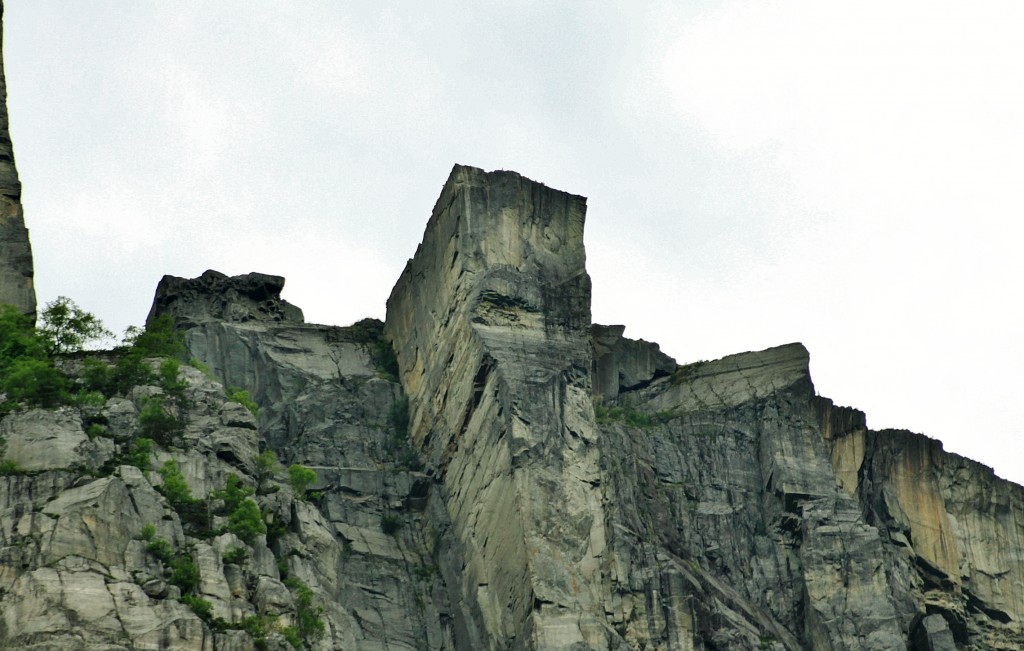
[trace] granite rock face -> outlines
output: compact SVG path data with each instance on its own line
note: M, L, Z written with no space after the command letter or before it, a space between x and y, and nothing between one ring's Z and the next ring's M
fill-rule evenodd
M289 576L297 577L310 586L323 610L324 635L311 643L313 649L398 650L455 648L450 601L436 564L437 548L445 544L449 521L433 502L432 480L418 470L423 466L406 438L406 403L400 384L388 371L389 350L382 341L382 322L368 319L346 328L307 324L265 306L280 306L280 278L251 273L242 277L216 278L212 291L204 279L164 281L149 316L172 315L184 331L187 348L230 393L244 388L258 404L259 447L275 451L285 467L297 463L316 471L315 501L269 499L264 509L286 529L270 548L271 558L284 565ZM255 585L252 600L260 613L292 609L290 592L281 589L279 578L270 574ZM209 306L215 304L217 315L243 315L239 318L211 317ZM238 286L250 286L258 279L258 291L239 291ZM169 293L181 297L171 302L161 298Z
M180 367L179 433L156 444L148 463L138 455L148 401L173 399L166 386L135 386L97 406L15 410L0 420L0 648L114 651L133 649L240 651L258 648L375 651L790 650L1007 651L1024 647L1024 489L994 476L989 468L942 450L941 443L906 431L871 431L864 414L817 395L808 371L809 352L799 343L680 366L652 343L627 339L622 326L592 325L583 240L585 200L509 173L456 166L442 191L420 246L391 293L386 323L368 319L344 328L311 324L280 298L283 278L256 273L231 278L211 271L196 279L164 278L149 317L172 316L195 365ZM242 540L223 493L231 475L252 491L268 531ZM173 459L201 508L171 500L160 466ZM316 471L317 482L305 488L287 481L292 463ZM190 584L155 539L196 568ZM283 462L269 471L260 453L270 450Z
M6 79L0 58L0 304L12 304L23 313L35 317L36 309L36 299L33 280L34 270L28 231L25 225L21 201L21 185L15 165L13 150L9 129L6 96ZM0 52L2 52L2 25L3 3L0 1Z
M437 487L457 540L441 572L462 608L456 615L460 642L473 649L899 649L913 648L1006 649L1021 645L1023 491L983 467L942 452L939 444L917 434L868 431L863 414L816 396L808 371L808 353L799 343L680 367L652 344L624 339L622 326L590 326L582 235L584 201L508 173L455 167L435 208L423 240L389 299L386 333L395 348L411 411L411 437Z
M154 468L174 460L195 496L203 499L231 473L252 484L249 468L257 451L255 427L224 426L221 415L228 403L220 387L194 369L185 370L182 377L189 406L184 429L175 441L156 446L143 464L132 451L142 425L139 414L147 399L160 394L160 387L137 387L129 398L112 398L91 421L110 425L84 432L82 419L67 407L53 412L34 410L7 415L0 424L7 444L3 459L19 468L0 477L0 592L3 604L0 625L0 648L97 650L253 648L229 644L236 631L215 631L186 604L174 598L182 594L175 581L179 559L186 559L202 579L195 591L224 622L237 624L246 617L260 615L246 588L230 593L228 575L237 573L243 585L265 574L278 575L276 563L258 563L260 557L273 558L264 535L245 543L229 532L212 539L199 531L161 491L162 477ZM153 540L167 545L167 557L151 551ZM234 559L232 567L224 558L236 547L245 561ZM230 448L242 456L224 455L219 443L231 440ZM49 456L38 452L43 443L50 449ZM272 634L270 643L284 639Z
M624 338L625 325L607 326L594 324L591 329L593 348L593 370L594 394L605 400L612 400L618 397L620 393L641 388L658 378L668 376L674 372L677 366L675 360L662 352L658 344Z
M301 310L281 299L280 294L286 281L283 277L257 273L231 277L213 270L208 270L196 279L188 279L172 276L164 276L159 283L147 323L156 316L167 314L174 318L179 327L187 328L197 324L213 321L237 322L258 321L282 321L303 323L303 316Z
M0 441L4 441L3 458L26 471L39 471L78 468L97 469L110 459L114 450L113 442L108 438L91 439L85 434L81 417L77 410L65 408L58 410L33 409L11 415L0 422Z
M603 648L613 634L604 618L601 590L606 521L600 488L600 457L591 401L590 288L582 242L585 202L581 197L555 191L510 172L486 173L479 169L456 166L442 191L417 254L404 270L388 302L387 335L393 343L410 403L411 440L423 453L453 523L461 566L444 576L466 606L458 623L470 636L470 648Z

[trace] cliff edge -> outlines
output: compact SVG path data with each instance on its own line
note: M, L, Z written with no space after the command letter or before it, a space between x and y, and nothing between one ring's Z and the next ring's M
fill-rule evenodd
M990 468L944 451L940 442L908 431L871 431L864 414L817 395L809 373L809 353L799 342L681 366L653 343L628 339L623 326L593 324L583 239L587 200L511 173L454 166L418 245L388 299L386 322L367 318L344 328L306 323L300 309L282 300L283 277L259 273L231 277L212 270L192 279L164 276L157 289L144 334L119 350L51 354L31 361L57 391L0 395L0 648L39 651L330 651L856 651L1018 651L1024 647L1024 488L995 477ZM7 122L5 81L0 63L0 301L35 316L34 271Z
M1024 611L1024 495L1020 487L996 478L987 468L943 451L939 443L910 432L871 432L862 413L816 395L808 370L810 353L799 343L679 367L654 344L623 338L623 327L589 324L589 285L582 242L586 201L513 174L456 166L435 207L422 242L389 298L385 333L394 346L411 413L410 436L435 482L456 538L443 576L457 603L469 648L510 649L1012 649L1021 646Z
M25 225L21 201L21 185L15 165L8 120L6 82L2 60L2 27L3 3L0 1L0 305L11 304L25 314L35 317L36 309L36 299L33 280L34 272L29 235Z
M301 310L280 299L284 278L256 273L232 277L210 270L194 280L166 276L157 288L148 328L174 323L186 351L180 360L140 357L130 349L60 358L77 397L57 409L15 404L0 421L0 647L117 651L142 648L180 651L317 650L774 650L1011 651L1024 646L1024 490L918 433L870 430L864 414L817 395L808 372L810 354L799 342L681 366L652 343L627 339L623 327L592 324L583 240L586 200L510 173L455 166L416 249L390 296L386 323L368 319L344 328L304 323Z

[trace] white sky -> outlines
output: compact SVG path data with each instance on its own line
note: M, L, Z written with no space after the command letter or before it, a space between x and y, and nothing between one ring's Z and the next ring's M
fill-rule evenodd
M554 187L588 197L587 243L595 322L627 324L627 336L656 341L681 363L802 340L812 353L811 371L819 393L867 412L869 427L904 427L943 440L946 448L992 465L1000 475L1024 484L1024 433L1018 411L1024 392L1021 295L1024 200L1024 3L1013 1L710 2L590 3L584 11L534 2L210 2L7 0L4 43L12 135L35 257L39 302L67 294L118 331L143 321L162 274L194 277L210 267L230 274L258 271L286 276L285 298L303 308L308 321L345 325L365 316L382 317L391 287L419 242L434 201L453 163L513 170Z

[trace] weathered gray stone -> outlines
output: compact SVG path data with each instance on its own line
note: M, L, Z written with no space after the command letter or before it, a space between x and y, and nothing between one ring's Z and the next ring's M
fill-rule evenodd
M957 649L952 633L946 621L941 615L934 614L924 617L914 630L912 636L912 651L956 651Z
M172 599L150 600L141 587L133 583L118 582L108 584L108 589L114 600L118 618L122 625L125 636L132 641L137 648L152 648L179 651L212 651L212 637L204 633L204 624L186 606Z
M640 389L658 378L667 376L676 371L677 366L674 359L660 351L658 344L628 339L622 336L626 326L605 326L594 324L590 329L594 349L593 356L594 361L593 378L595 395L607 400L615 399L621 391Z
M283 277L257 273L230 277L217 271L209 270L196 279L187 279L171 276L164 276L159 283L147 323L156 317L166 314L172 316L179 326L185 327L209 321L243 322L254 321L285 321L302 323L302 311L279 297L285 281Z
M254 430L258 428L256 418L246 407L239 403L230 402L223 405L220 416L221 424L227 427L237 427Z
M120 440L130 439L138 430L138 410L132 400L120 397L113 397L108 400L105 408L102 413L107 420L107 430L113 438Z
M865 433L858 490L869 518L904 552L905 574L916 582L929 612L942 613L958 643L989 649L1011 649L1024 635L1024 505L1021 487L996 477L988 467L942 450L941 442L898 429ZM845 453L856 453L856 448L847 447Z
M411 406L412 437L427 459L430 470L443 479L446 506L465 557L461 575L445 575L472 607L475 621L459 625L485 634L477 648L503 648L512 639L519 648L590 648L606 637L600 584L605 535L599 480L599 458L591 399L590 290L583 248L585 199L550 189L515 174L455 166L439 198L416 256L410 261L389 298L386 331L394 345Z
M81 556L109 566L123 563L126 548L131 540L139 535L145 523L133 504L129 490L123 480L108 476L68 490L42 508L42 513L56 520L55 526L41 541L41 562L52 562L69 555Z
M65 408L56 410L32 409L7 416L0 423L0 441L6 442L0 449L0 460L12 462L25 471L36 471L74 468L94 470L112 457L114 451L113 442L107 439L90 440L83 430L81 418L75 410Z
M215 442L225 431L246 430L279 455L285 466L297 461L318 472L321 514L310 502L296 502L290 489L256 496L275 534L269 550L259 536L245 566L225 566L223 573L235 599L234 610L253 601L240 598L240 578L231 576L237 567L255 586L261 576L280 581L279 569L311 586L324 607L325 648L419 648L425 636L433 649L447 648L452 635L445 595L420 532L427 524L405 509L423 509L430 493L429 477L407 470L417 463L411 447L397 436L394 412L402 391L383 366L380 322L366 320L345 329L283 321L237 322L209 320L194 324L183 322L189 354L204 363L225 386L246 388L261 407L255 420L228 406L214 416L204 397L193 398L185 438L191 450L173 452L195 495L202 495L223 479L209 459L226 450ZM338 520L365 533L366 554L355 549L361 543L346 539L335 526ZM398 523L399 531L390 536L381 529L385 512ZM244 463L233 464L245 476L253 470ZM292 616L290 611L281 613L281 626ZM218 517L214 526L223 526L227 520ZM217 302L207 294L197 300ZM363 620L352 614L362 608ZM190 312L184 301L178 309ZM189 390L199 390L200 380Z
M150 469L104 462L130 451L142 402L164 390L145 385L106 402L107 432L88 441L75 409L15 413L2 420L6 458L32 465L0 480L0 648L108 650L138 648L249 651L256 642L245 630L214 631L182 603L159 540L199 567L199 594L229 626L257 614L271 616L266 649L291 649L279 629L297 623L298 597L307 585L324 627L307 642L315 649L466 651L680 649L798 650L809 649L1018 650L1024 642L1024 489L914 433L868 430L864 414L816 395L808 371L809 354L799 343L679 367L653 344L625 339L621 326L591 326L582 242L584 199L545 188L517 175L456 167L439 200L421 246L391 296L386 334L394 345L405 390L395 380L380 322L366 320L345 328L304 324L278 302L281 280L259 274L231 279L215 273L164 285L153 313L172 313L184 329L188 354L207 364L213 377L184 366L183 433L158 445ZM174 458L197 499L217 496L231 473L253 489L269 531L244 544L234 533L212 534L233 525L220 496L189 510L158 493L160 464ZM315 470L319 478L307 495L295 495L284 468L294 462ZM225 387L244 387L259 405L258 417L227 399ZM262 449L274 450L284 463L259 478L254 458Z
M294 610L294 600L288 588L280 581L268 576L259 576L253 594L252 601L258 612L262 614L277 615Z
M23 313L35 318L36 310L36 299L33 280L34 272L29 233L25 226L21 201L21 185L16 168L9 129L6 83L2 59L0 56L0 305L11 304ZM2 23L3 5L0 1L0 51L2 51Z

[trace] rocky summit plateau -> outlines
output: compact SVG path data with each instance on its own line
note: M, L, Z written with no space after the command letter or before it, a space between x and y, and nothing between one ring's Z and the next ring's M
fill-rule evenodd
M799 343L682 366L652 343L625 338L623 326L593 324L583 238L587 200L518 175L456 165L444 186L419 245L388 298L386 322L368 319L343 327L305 323L301 309L281 299L284 278L260 272L232 277L210 270L194 280L167 276L158 285L145 332L122 349L55 355L75 398L48 405L8 400L0 427L0 648L39 651L231 651L299 649L369 651L803 650L1018 651L1024 647L1024 488L999 478L986 466L944 451L940 442L908 431L870 431L863 413L817 395L808 370L809 352ZM31 259L4 113L0 122L0 297L34 319Z

